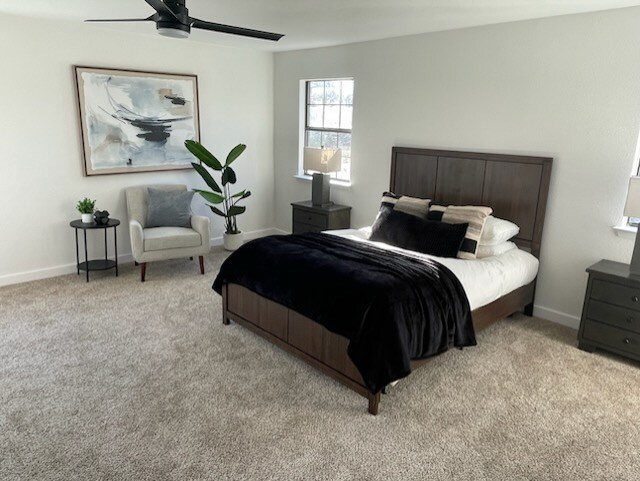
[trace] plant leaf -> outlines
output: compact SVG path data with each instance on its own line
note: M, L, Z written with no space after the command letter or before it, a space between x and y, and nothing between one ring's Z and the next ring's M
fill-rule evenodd
M230 207L227 215L230 217L242 214L246 211L246 207L242 206L234 206Z
M222 184L224 187L227 183L234 184L236 183L237 179L236 175L232 168L228 167L225 167L223 171L222 178Z
M209 206L209 207L212 211L213 212L218 215L223 217L227 217L225 213L216 207L212 206Z
M197 189L194 189L194 191L200 194L206 201L211 203L213 204L217 204L221 203L225 200L223 196L216 193Z
M193 167L199 174L209 187L215 192L221 193L222 192L220 187L207 170L206 168L199 164L191 163Z
M246 190L244 190L232 195L231 198L241 197L242 198L246 192Z
M194 140L185 140L185 147L196 157L202 162L211 168L215 170L219 171L223 169L223 167L216 157L212 154L203 146L198 142Z
M246 148L246 144L238 144L237 146L232 149L228 155L226 160L225 167L227 167L235 160L244 152Z

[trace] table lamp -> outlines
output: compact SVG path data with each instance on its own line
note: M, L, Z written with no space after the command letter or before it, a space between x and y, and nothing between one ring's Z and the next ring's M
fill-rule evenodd
M331 204L330 197L330 177L328 174L332 172L337 172L341 170L342 153L340 149L308 148L304 148L303 166L305 171L314 171L312 183L312 204L318 206Z
M630 179L628 193L623 215L630 217L640 217L640 176L632 176ZM636 233L636 237L634 249L629 269L631 274L640 276L640 236Z

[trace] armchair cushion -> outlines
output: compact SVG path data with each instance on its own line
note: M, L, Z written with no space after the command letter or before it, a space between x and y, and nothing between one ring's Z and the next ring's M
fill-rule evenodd
M149 187L148 192L148 210L146 224L147 228L172 226L175 227L191 227L191 214L190 207L194 192L192 191L169 191L161 189L157 189Z
M153 251L177 248L182 248L197 247L202 245L202 239L199 233L190 228L184 227L157 227L144 229L144 251Z

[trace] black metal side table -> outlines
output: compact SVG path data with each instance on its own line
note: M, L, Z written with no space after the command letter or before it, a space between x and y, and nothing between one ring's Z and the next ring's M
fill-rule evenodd
M89 282L89 271L105 270L115 268L116 276L118 276L117 238L116 228L120 224L120 220L111 218L106 224L98 224L94 222L90 223L83 223L80 219L70 222L70 226L75 229L76 250L77 272L78 276L81 270L86 271L86 281ZM89 260L87 249L87 230L93 230L96 229L104 229L104 243L105 255L104 259ZM107 246L107 232L109 228L113 228L114 238L114 244L115 260L108 259ZM84 255L85 261L81 263L79 256L78 229L82 229L84 236Z

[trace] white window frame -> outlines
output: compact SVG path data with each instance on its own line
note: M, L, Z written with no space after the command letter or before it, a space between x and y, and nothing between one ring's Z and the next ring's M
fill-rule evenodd
M303 162L304 147L306 142L307 120L308 83L316 81L339 81L350 80L354 82L354 91L355 89L355 79L352 77L325 77L321 78L313 78L300 80L299 93L299 131L298 168L295 177L304 180L310 180L311 176L304 171ZM353 173L350 168L349 180L331 178L331 184L335 185L348 187L351 186ZM350 133L353 142L353 117L352 119L352 129L334 129L336 132ZM353 148L352 146L350 159L352 168L353 165ZM333 129L328 129L333 132Z

